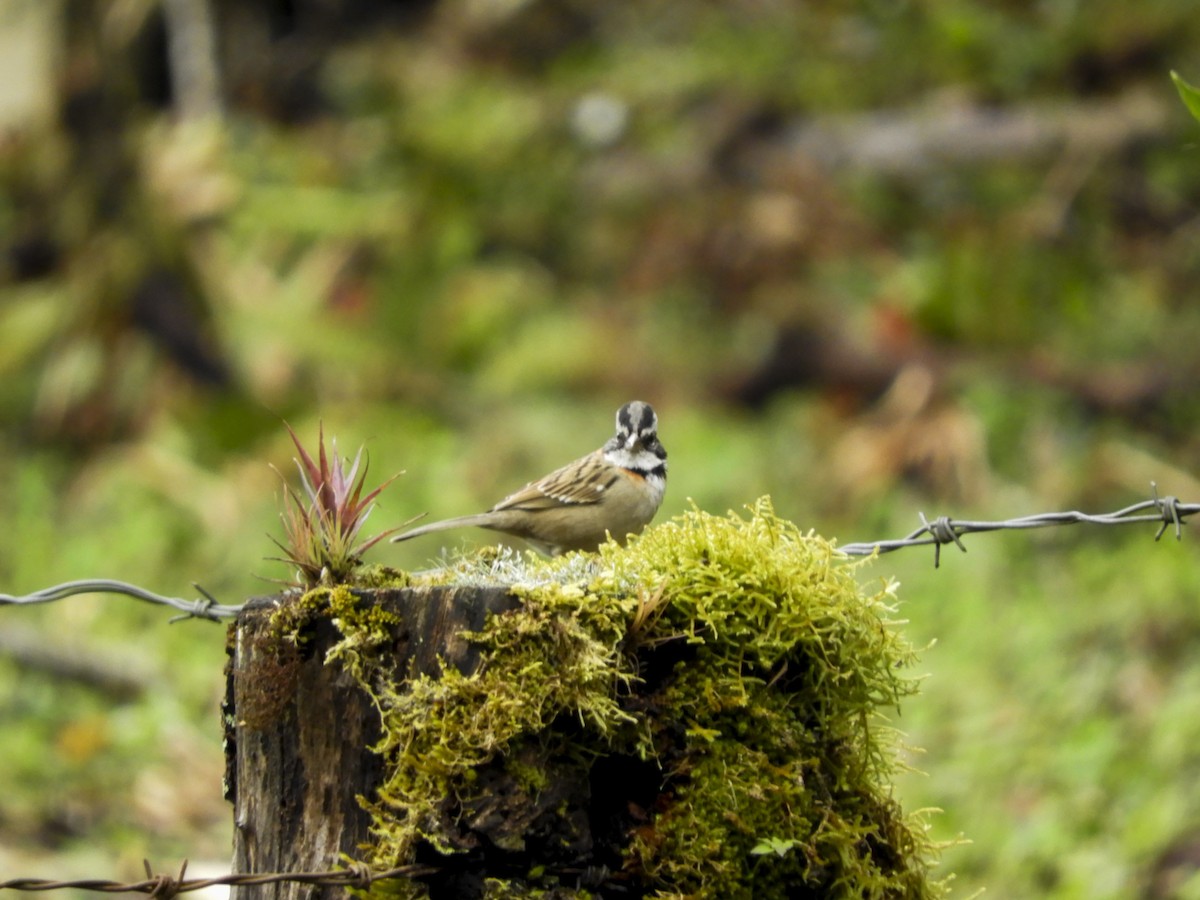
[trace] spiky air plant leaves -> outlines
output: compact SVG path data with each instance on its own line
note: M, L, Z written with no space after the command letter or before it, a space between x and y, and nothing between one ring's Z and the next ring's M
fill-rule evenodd
M301 582L306 585L338 583L346 581L360 564L363 553L404 525L387 530L360 541L360 533L381 492L403 472L398 473L364 494L368 467L361 446L352 460L339 455L335 438L331 439L330 452L326 450L322 424L319 429L316 461L305 448L292 428L284 423L299 454L295 461L301 479L302 493L284 481L284 508L281 513L286 543L271 539L286 554L280 560L296 567Z

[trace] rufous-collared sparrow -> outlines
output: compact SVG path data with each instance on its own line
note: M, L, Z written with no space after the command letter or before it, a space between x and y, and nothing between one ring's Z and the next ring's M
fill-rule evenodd
M668 456L657 436L657 416L649 405L638 400L623 405L616 415L616 433L601 448L529 484L509 496L484 513L453 518L418 527L392 538L393 542L404 541L433 532L462 527L480 527L519 537L552 557L571 550L594 551L610 536L623 545L628 535L639 533L652 520L664 497Z

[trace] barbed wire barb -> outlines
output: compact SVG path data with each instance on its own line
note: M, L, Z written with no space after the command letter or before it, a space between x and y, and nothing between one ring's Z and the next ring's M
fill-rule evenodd
M156 900L170 900L179 893L179 888L185 881L188 860L184 859L181 864L178 877L174 878L167 875L155 875L148 859L143 859L144 869L148 880L158 882L149 895Z
M961 539L959 534L948 516L940 516L930 523L923 512L918 512L919 517L923 525L923 531L927 532L934 540L934 565L935 569L940 567L940 552L943 545L953 542L961 551L966 554L967 550Z
M213 609L220 606L216 598L198 583L193 582L191 586L203 596L193 602L193 608L172 617L168 620L168 624L173 624L193 618L213 618L211 614Z
M1169 525L1173 524L1176 540L1181 542L1182 536L1182 525L1185 524L1180 512L1180 501L1174 495L1168 495L1160 500L1158 494L1157 482L1151 482L1154 501L1162 513L1163 522L1155 536L1156 542L1162 537Z

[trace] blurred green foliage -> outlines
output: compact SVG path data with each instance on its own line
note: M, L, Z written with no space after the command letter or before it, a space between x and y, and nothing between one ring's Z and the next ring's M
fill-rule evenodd
M656 404L672 465L664 518L696 504L716 514L769 492L780 514L843 541L907 533L919 509L991 518L1063 508L1114 509L1159 488L1196 501L1195 346L1200 335L1197 128L1175 95L1168 72L1200 78L1200 18L1187 0L1007 3L858 2L432 3L392 15L362 1L322 20L336 4L219 4L218 27L249 20L223 58L229 109L221 122L175 121L145 63L161 25L155 3L61 0L59 109L0 138L0 485L8 539L0 542L0 590L17 594L76 577L112 576L185 597L196 580L227 602L274 589L269 533L279 536L279 487L269 466L291 471L284 417L310 441L320 420L345 448L367 444L373 473L409 472L383 495L369 528L473 511L607 438L613 409L636 396ZM910 640L938 642L923 657L930 677L900 715L926 773L902 784L903 806L940 805L934 836L970 838L944 859L962 896L983 885L998 896L1198 897L1195 721L1200 721L1200 644L1192 545L1074 528L1069 535L979 535L934 572L922 554L889 555L872 570L901 576ZM225 859L231 815L219 796L222 639L217 629L111 599L78 598L1 615L79 653L124 655L145 669L146 691L120 702L0 653L0 869L12 874L138 877L141 858ZM960 109L1043 112L1052 123L1073 103L1109 104L1140 90L1161 113L1157 127L1105 143L1084 136L977 161L938 155L909 170L827 165L789 152L804 127L922 120ZM432 543L375 548L374 561L420 567L439 552Z

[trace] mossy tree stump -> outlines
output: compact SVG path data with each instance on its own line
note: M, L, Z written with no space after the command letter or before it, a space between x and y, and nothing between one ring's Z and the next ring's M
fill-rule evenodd
M901 670L913 657L891 621L892 587L864 593L850 564L825 542L776 517L764 499L748 519L692 513L647 532L628 547L533 563L490 558L443 575L453 583L387 588L330 588L249 605L231 631L228 706L230 795L236 812L235 871L323 871L352 859L378 872L414 863L437 869L418 878L375 882L370 895L437 900L484 898L682 897L767 900L795 897L925 898L943 894L944 884L928 877L937 851L919 817L905 815L891 796L896 738L880 717L916 688ZM283 885L254 897L342 896L343 890Z
M340 866L344 858L357 859L370 837L371 816L357 798L372 796L382 783L383 759L368 749L382 737L380 715L371 697L344 667L326 665L326 655L343 637L338 624L317 607L305 612L299 592L248 601L229 633L226 699L226 793L234 808L234 872L327 872ZM407 624L396 630L388 651L396 679L440 674L443 662L469 674L479 665L480 653L460 635L481 629L488 615L513 608L517 601L505 588L457 589L439 586L359 591L355 599ZM265 887L233 888L232 898L276 898L342 897L345 891L283 882Z

